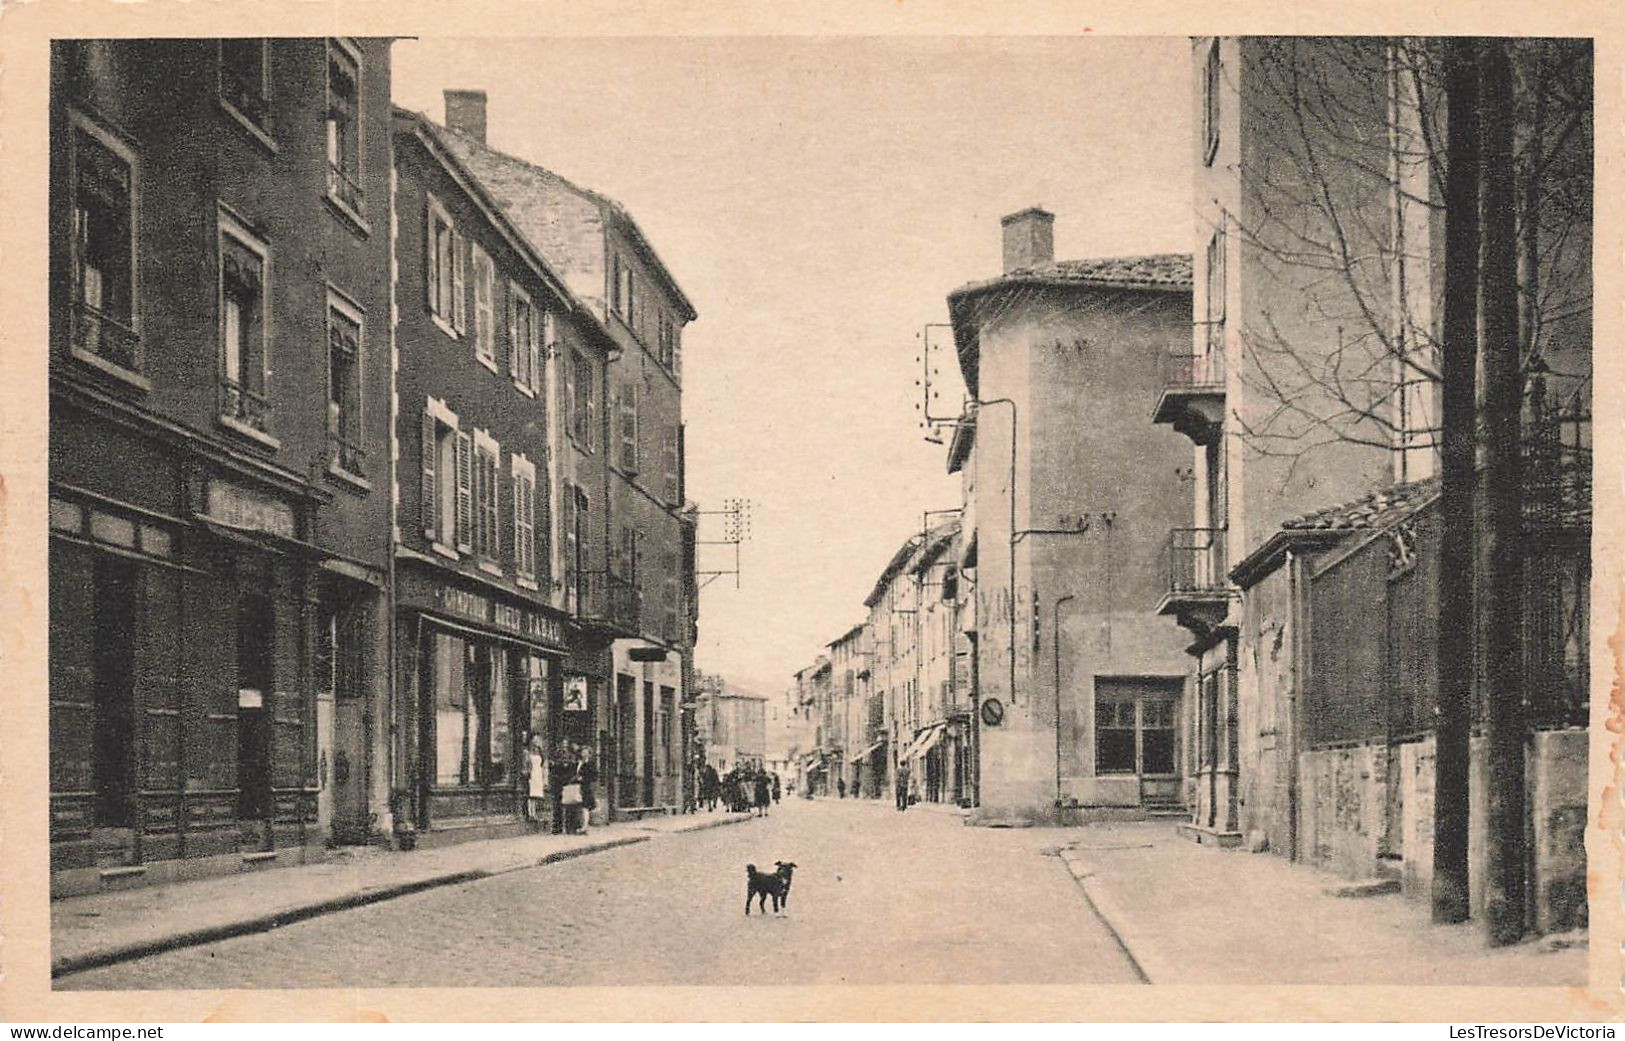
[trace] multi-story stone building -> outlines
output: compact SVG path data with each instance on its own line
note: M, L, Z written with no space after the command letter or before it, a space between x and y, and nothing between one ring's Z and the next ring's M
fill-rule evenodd
M1197 701L1192 835L1329 866L1350 876L1397 875L1410 892L1426 893L1432 873L1434 719L1438 696L1438 609L1440 517L1437 467L1444 205L1439 191L1436 50L1428 41L1200 38L1193 42L1195 202L1199 237L1194 335L1173 357L1154 415L1193 441L1193 513L1171 537L1172 568L1160 608L1191 631ZM1520 337L1524 368L1524 676L1491 678L1478 668L1470 792L1472 849L1482 851L1488 779L1479 730L1488 698L1518 696L1528 705L1531 907L1541 929L1582 922L1584 785L1587 596L1589 579L1590 222L1591 127L1589 105L1573 94L1569 111L1518 102L1513 116L1519 181ZM1511 55L1528 82L1572 74L1589 83L1585 44L1521 41ZM1472 905L1482 903L1482 854L1472 857Z
M694 515L685 505L681 403L681 337L695 310L634 220L619 204L532 163L492 149L485 140L487 113L483 91L448 91L448 147L570 291L612 344L600 394L598 366L591 359L566 350L545 359L544 378L563 392L572 464L560 458L557 495L564 538L555 542L556 568L568 596L601 621L611 659L609 688L588 695L600 699L598 745L614 806L625 811L680 807L683 765L680 705L692 654L696 605L690 578ZM606 557L572 562L568 532L602 529Z
M960 366L971 401L949 448L949 471L963 473L964 509L956 573L975 606L961 615L975 642L979 819L1038 818L1178 806L1185 797L1188 772L1181 733L1189 714L1183 636L1171 622L1147 615L1142 606L1161 586L1165 538L1189 510L1179 476L1188 465L1188 449L1173 433L1147 430L1140 400L1155 393L1164 356L1190 336L1190 259L1185 254L1054 261L1052 214L1034 208L1003 218L1004 272L998 277L958 289L948 299Z
M302 861L335 841L360 841L389 822L387 786L370 768L389 754L379 726L389 691L384 590L388 570L390 374L390 45L386 39L63 40L52 46L50 116L50 784L53 893Z
M550 757L566 742L598 748L609 672L603 645L617 633L614 616L577 578L600 570L607 555L604 528L580 489L604 486L602 455L583 450L577 412L597 423L610 339L489 196L448 144L449 130L403 111L396 118L396 384L398 456L396 579L400 787L415 831L471 837L523 827L524 749L530 737L540 737ZM548 359L561 359L585 394L567 402Z

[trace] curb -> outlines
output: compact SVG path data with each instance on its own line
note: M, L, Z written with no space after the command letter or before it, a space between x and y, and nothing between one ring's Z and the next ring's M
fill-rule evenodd
M1134 941L1132 921L1094 872L1092 867L1073 849L1063 848L1056 853L1073 878L1091 909L1114 940L1141 981L1148 984L1175 978L1161 960L1142 942Z
M319 916L385 901L444 886L464 883L543 866L620 847L650 841L651 835L638 835L616 838L549 853L537 859L494 868L476 868L360 890L246 919L54 959L50 968L53 979L83 971L240 936L263 932Z
M669 834L688 834L724 826L743 823L755 819L754 815L735 816L718 819L710 819L698 822L692 825L672 830Z

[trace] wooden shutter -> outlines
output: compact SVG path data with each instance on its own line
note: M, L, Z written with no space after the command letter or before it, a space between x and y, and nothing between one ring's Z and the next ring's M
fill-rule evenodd
M576 371L576 356L572 352L567 358L561 359L565 385L563 407L564 426L566 435L572 437L576 435L575 425L578 421L576 394L576 383L578 375Z
M637 384L635 379L626 383L622 388L620 426L622 468L629 473L636 473L639 467L637 431Z
M664 461L664 498L669 505L679 505L680 489L679 470L678 427L674 424L667 427L665 433L663 463Z
M506 311L507 341L508 342L507 359L508 371L511 378L518 381L520 373L518 347L518 314L519 300L514 286L510 283Z
M456 547L459 551L468 552L472 550L473 505L472 500L472 440L470 435L459 431L456 435L455 459L456 463L455 481L456 485Z
M577 379L583 384L582 394L586 412L583 441L588 451L593 451L596 447L596 374L591 362L582 357L581 362L582 370Z
M423 259L425 302L431 313L438 310L439 291L435 229L435 210L432 196L425 196L425 209Z
M500 450L485 454L487 477L486 492L489 498L483 505L487 535L486 554L493 560L500 560L500 530L499 517L500 477L499 466Z
M466 331L467 317L466 254L463 237L453 228L451 232L452 267L452 282L453 298L450 318L456 331L461 334Z
M527 327L528 341L524 346L527 352L528 368L528 385L538 393L542 390L544 382L541 369L539 317L536 309L532 307L529 323Z
M422 475L421 500L423 529L426 537L431 540L437 539L439 535L436 470L438 439L438 423L433 415L426 411L422 415L421 463Z

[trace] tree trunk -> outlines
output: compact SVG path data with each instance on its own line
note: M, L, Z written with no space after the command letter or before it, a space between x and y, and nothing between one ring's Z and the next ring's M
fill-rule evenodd
M1479 175L1477 42L1461 38L1448 44L1444 305L1442 335L1441 540L1439 580L1438 713L1436 733L1432 912L1435 922L1461 922L1468 918L1469 742L1474 664L1473 569L1473 493L1479 231L1478 212Z
M1486 613L1486 733L1488 780L1485 891L1485 925L1491 946L1519 941L1525 933L1525 808L1521 550L1522 505L1520 443L1522 386L1519 343L1516 222L1512 138L1513 117L1511 67L1504 41L1487 42L1482 65L1484 172L1482 290L1485 454L1484 505L1485 533L1482 608Z

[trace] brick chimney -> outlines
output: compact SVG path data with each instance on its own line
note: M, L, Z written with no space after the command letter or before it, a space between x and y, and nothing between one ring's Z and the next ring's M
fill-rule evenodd
M1007 273L1020 268L1026 268L1051 262L1054 258L1053 233L1054 214L1037 207L1030 208L1002 217L1003 249L1003 271Z
M482 144L486 143L487 119L487 95L484 90L462 89L448 89L444 92L445 112L445 122L448 127L465 133Z

